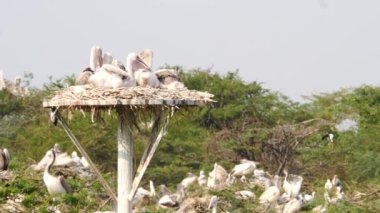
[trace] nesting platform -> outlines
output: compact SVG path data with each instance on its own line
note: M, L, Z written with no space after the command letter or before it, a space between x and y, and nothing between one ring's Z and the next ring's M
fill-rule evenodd
M145 108L151 106L175 106L179 107L196 106L204 106L213 101L212 99L213 95L209 93L186 89L174 90L138 87L122 88L110 89L100 88L96 88L89 85L83 86L73 86L56 92L54 96L45 98L43 102L43 107L59 107L71 109L95 107L102 108L114 107L118 105L123 105L130 106L133 108Z
M56 92L53 96L44 98L43 107L52 109L52 116L57 118L60 122L68 135L83 156L87 158L91 167L115 204L117 203L117 212L121 213L128 212L132 212L132 199L157 147L167 130L167 126L175 111L181 108L200 106L204 106L212 102L213 95L209 93L186 89L172 90L152 88L136 87L111 89L97 88L90 85L72 86ZM117 135L118 147L118 185L117 198L92 161L78 141L57 109L80 110L106 110L115 109L118 115L119 122ZM151 131L150 137L136 172L133 163L133 146L134 142L132 129L134 128L134 120L140 113L144 113L147 109L152 113L154 122Z

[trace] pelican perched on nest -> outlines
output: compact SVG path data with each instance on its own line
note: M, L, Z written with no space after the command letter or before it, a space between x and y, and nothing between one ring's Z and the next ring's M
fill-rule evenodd
M135 53L130 53L127 58L127 72L133 74L136 81L136 85L139 86L156 88L160 87L160 84L158 79L156 75L152 72L150 67L142 60L140 56Z
M161 84L161 88L171 89L171 90L187 88L185 86L180 80L178 75L174 69L159 69L154 72L158 78Z
M102 53L102 49L98 46L94 46L91 48L90 57L90 64L89 66L92 71L96 72L101 68L103 64Z
M76 79L75 84L76 85L85 85L89 83L89 79L94 73L94 71L89 67L88 67L82 71Z
M283 182L283 186L284 190L289 197L290 198L295 198L300 192L303 180L303 178L302 177L297 175L290 174L289 175L287 170L284 170L285 177Z
M43 180L46 186L49 193L49 194L53 195L58 194L63 194L70 193L70 189L63 176L62 175L58 176L54 176L50 174L50 170L56 158L56 154L54 150L55 149L52 149L48 151L48 156L50 161L46 167L43 176Z
M89 78L89 82L96 86L96 87L105 88L113 88L126 87L130 87L135 86L133 76L117 67L111 64L104 64L101 68L101 69Z
M2 151L0 148L0 171L4 170L8 170L9 165L10 161L10 156L9 152L5 147Z
M135 74L136 82L138 86L156 88L160 88L161 85L157 77L152 71L145 69L140 69L135 72Z

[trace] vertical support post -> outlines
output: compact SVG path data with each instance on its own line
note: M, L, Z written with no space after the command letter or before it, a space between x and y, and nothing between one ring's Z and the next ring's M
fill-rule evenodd
M118 202L117 213L132 213L132 204L131 199L127 199L129 194L132 186L133 172L133 148L132 125L134 116L132 111L121 106L120 105L117 109L119 119L118 134Z

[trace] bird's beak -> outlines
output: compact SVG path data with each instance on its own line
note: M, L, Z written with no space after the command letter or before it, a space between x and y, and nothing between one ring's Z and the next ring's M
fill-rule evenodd
M151 71L151 68L139 57L137 57L137 61L141 63L141 65L142 63L145 68L146 69L150 71Z

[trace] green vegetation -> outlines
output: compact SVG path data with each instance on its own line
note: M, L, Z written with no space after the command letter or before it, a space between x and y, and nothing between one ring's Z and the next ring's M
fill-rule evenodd
M244 82L239 76L238 72L230 72L225 75L219 75L207 70L184 70L180 67L176 67L187 88L213 93L217 102L209 107L187 109L177 112L144 177L142 185L146 187L149 180L153 180L157 185L164 184L173 188L190 172L198 174L200 169L211 172L214 162L218 162L229 171L242 157L261 162L260 167L273 174L280 173L285 168L304 177L303 192L317 191L317 198L312 203L304 207L305 212L323 203L323 187L326 180L337 174L344 183L349 201L335 206L330 205L329 212L380 212L379 192L380 188L380 93L380 87L363 86L353 89L343 89L334 93L309 96L309 102L304 104L293 102L283 95L264 88L257 82ZM62 128L51 124L49 120L49 111L42 108L42 101L44 97L72 82L73 76L69 76L65 79L53 80L45 85L43 89L35 90L27 97L15 97L6 91L0 91L0 148L8 147L12 158L10 168L14 174L11 180L0 182L0 205L5 204L7 200L20 194L24 196L22 204L26 211L49 212L48 207L53 204L58 205L63 212L92 212L101 207L103 211L112 208L109 202L102 207L107 198L106 193L97 181L90 181L72 177L68 178L69 185L73 188L74 194L54 199L48 194L42 180L42 173L27 169L31 164L38 162L55 143L59 143L63 150L71 152L75 149ZM115 139L117 127L115 114L106 115L104 123L92 123L88 113L85 118L81 112L74 112L69 124L74 133L83 146L90 151L90 155L102 171L113 188L116 184L117 150ZM233 195L235 188L226 190L208 192L230 202L229 211L234 212L254 212L259 203L237 200ZM301 138L290 152L286 162L276 159L282 156L275 153L270 141L279 140L285 147L294 142L295 138ZM148 136L146 129L135 130L136 140L136 159L140 159ZM337 125L346 120L357 122L358 126L344 131L337 129ZM322 135L330 131L336 135L334 144L321 140ZM193 186L190 193L196 195L201 189ZM360 198L353 198L358 191L367 195ZM258 197L262 191L262 188L252 188ZM158 211L153 206L147 210ZM69 112L62 111L66 118ZM285 133L291 136L282 137Z

